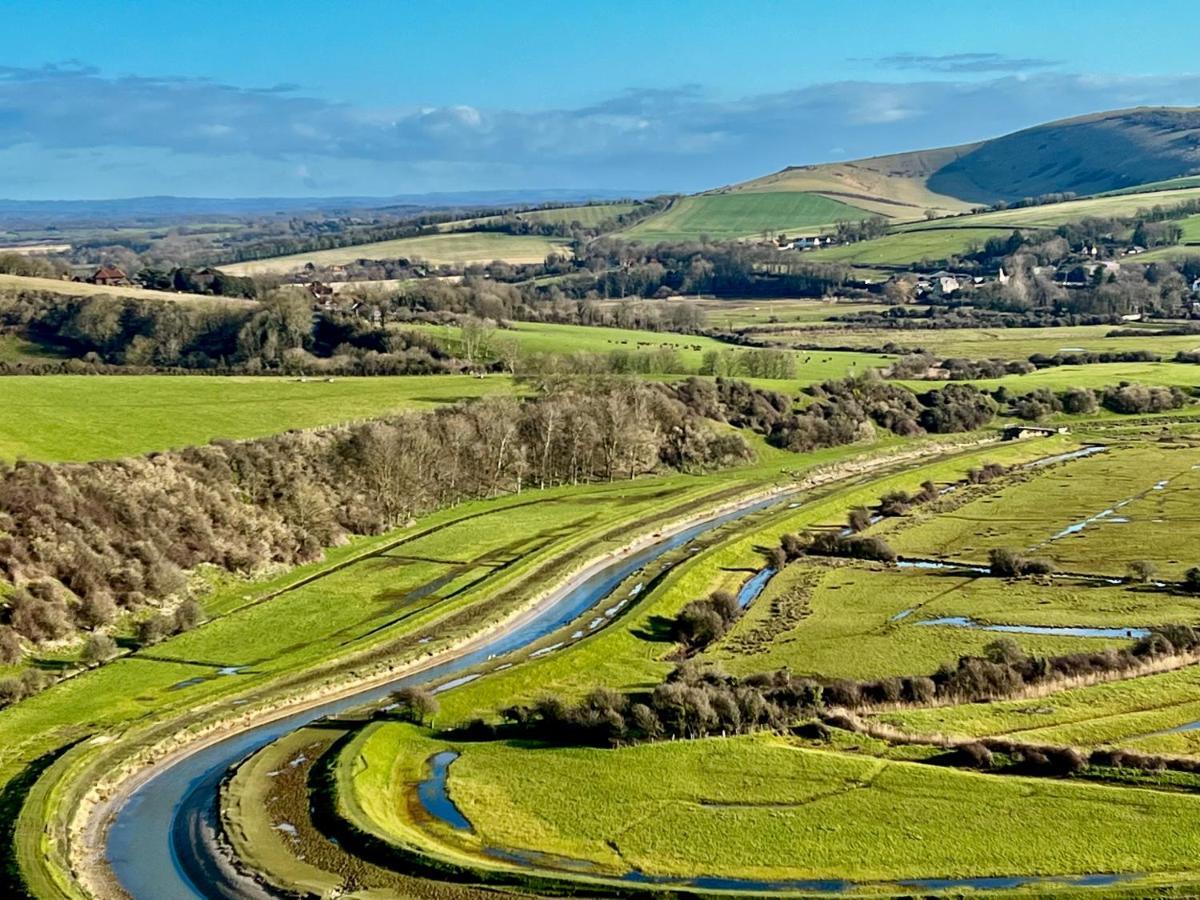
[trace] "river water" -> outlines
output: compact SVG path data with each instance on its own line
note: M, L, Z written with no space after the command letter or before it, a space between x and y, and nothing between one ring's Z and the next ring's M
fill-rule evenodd
M271 742L322 717L335 715L384 698L401 687L441 682L489 661L529 646L575 620L609 596L621 582L648 563L713 529L792 499L786 494L744 505L666 537L638 551L615 560L545 606L534 617L467 652L413 674L230 736L183 758L159 772L141 786L122 804L108 833L106 850L109 863L125 890L136 900L194 900L198 898L226 898L234 900L266 895L229 870L211 853L211 837L216 830L219 782L231 767Z

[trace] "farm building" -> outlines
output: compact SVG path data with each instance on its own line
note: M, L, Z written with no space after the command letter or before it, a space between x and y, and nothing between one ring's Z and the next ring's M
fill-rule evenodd
M125 273L119 268L112 266L103 266L97 270L88 280L91 284L113 286L128 286L130 283Z

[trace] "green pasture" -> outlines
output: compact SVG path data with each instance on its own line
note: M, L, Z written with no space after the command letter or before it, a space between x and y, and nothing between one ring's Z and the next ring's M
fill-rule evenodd
M756 326L776 324L796 324L812 327L820 326L832 317L862 312L879 312L889 308L882 304L857 301L812 299L703 299L692 302L704 312L706 322L710 327L736 330Z
M967 228L928 228L920 230L902 231L865 241L805 252L801 258L807 261L843 263L858 266L904 267L925 260L937 262L948 259L952 256L961 256L979 249L991 237L1007 237L1013 229L978 226Z
M205 443L217 438L242 439L293 429L327 425L494 394L511 393L515 388L508 377L426 376L314 379L244 376L8 376L0 379L0 459L64 460L73 461L118 457Z
M1189 567L1200 563L1200 549L1193 538L1200 519L1200 448L1180 444L1146 444L1123 447L1062 464L942 515L932 515L888 538L897 551L908 556L985 562L991 548L1010 548L1029 556L1051 559L1061 571L1123 577L1130 561L1144 559L1155 564L1163 578L1178 580Z
M638 871L682 877L717 875L771 880L846 878L858 882L1016 874L1140 873L1189 868L1200 845L1200 829L1179 826L1200 812L1200 797L1041 779L987 776L950 769L804 749L776 736L757 736L658 743L613 750L544 748L500 742L464 744L450 770L449 795L476 830L469 837L430 830L425 842L454 843L462 854L483 848L532 849L593 865L592 874ZM389 820L404 815L402 797L412 787L401 778L442 745L401 724L375 725L361 745L355 794L373 831L388 833ZM381 822L371 817L386 802Z
M512 214L517 220L549 224L569 224L578 223L586 228L602 227L619 217L636 209L638 204L631 202L626 203L598 204L522 211ZM498 221L503 217L497 215L452 221L439 226L440 230L448 232L474 228L484 224Z
M360 259L383 260L402 258L434 264L462 265L500 260L515 263L540 263L550 254L570 255L571 250L564 241L532 235L512 235L500 232L447 232L262 259L222 266L222 270L236 275L284 274L301 269L308 263L318 266L344 265Z
M1156 192L1102 195L1064 202L995 211L938 220L938 225L950 229L981 226L1011 229L1024 227L1050 228L1089 217L1132 217L1140 210L1158 205L1168 206L1200 198L1200 186L1170 191L1170 193ZM897 230L925 227L925 222L899 226Z
M988 391L1002 386L1015 395L1044 388L1059 392L1075 387L1090 388L1097 391L1123 383L1176 386L1186 389L1200 388L1200 365L1183 363L1161 362L1157 363L1098 363L1079 366L1064 366L1047 368L1023 375L1010 375L995 379L981 379L970 383ZM931 385L930 381L904 381L903 384L917 391L927 390Z
M795 508L784 508L729 529L728 537L671 569L656 588L641 595L637 605L612 626L584 638L567 651L533 659L506 671L496 673L443 695L439 724L447 724L492 712L516 702L532 700L548 690L575 697L597 686L631 689L656 685L674 665L669 658L676 647L658 634L662 622L675 615L686 604L719 589L734 591L765 563L764 548L777 545L782 534L844 521L847 509L876 502L883 493L898 489L913 491L926 479L948 484L962 479L967 470L990 460L1009 464L1054 454L1074 445L1065 437L1044 441L970 448L941 460L904 464L828 488L816 488L797 498ZM931 671L953 654L953 647L977 646L970 632L943 638L931 634L932 643L913 650L912 660L917 672ZM821 451L811 459L838 459L829 451Z
M745 675L785 668L800 674L868 679L886 676L933 674L942 663L951 663L964 655L981 655L986 645L1003 635L984 630L918 624L923 620L964 615L989 624L1134 626L1159 623L1200 621L1200 603L1165 599L1161 594L1083 583L1069 583L1048 587L952 571L899 570L858 564L834 567L794 564L775 577L730 634L703 655L731 673ZM1131 641L1009 634L1030 655L1055 655L1125 645Z
M515 346L521 355L568 354L585 353L606 355L621 351L632 355L662 353L653 370L660 374L693 375L699 371L705 354L712 351L735 353L752 352L752 348L745 348L702 336L601 327L546 323L512 322L505 327L493 329L483 341L481 352L485 357L500 358L508 346ZM825 351L796 351L797 379L778 384L801 386L830 379L837 379L872 368L885 367L892 358L869 353ZM459 326L415 324L410 329L435 336L453 353L464 353L463 329Z
M1162 673L1050 691L1018 699L966 705L905 710L880 714L880 720L916 734L941 734L964 737L1007 736L1032 742L1066 744L1086 747L1104 745L1123 746L1143 752L1196 755L1200 750L1200 731L1174 731L1200 721L1200 667L1193 665Z
M667 209L620 232L621 237L648 243L700 240L704 235L714 240L729 240L759 236L766 233L773 237L778 233L815 232L833 226L836 222L865 219L871 214L852 205L814 193L791 191L772 191L759 193L745 192L691 196L678 199Z

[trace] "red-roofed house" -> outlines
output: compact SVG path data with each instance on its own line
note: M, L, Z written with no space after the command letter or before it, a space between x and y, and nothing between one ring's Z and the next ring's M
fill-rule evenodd
M89 280L91 284L114 286L128 286L130 283L125 273L121 270L113 266L103 266L94 273Z

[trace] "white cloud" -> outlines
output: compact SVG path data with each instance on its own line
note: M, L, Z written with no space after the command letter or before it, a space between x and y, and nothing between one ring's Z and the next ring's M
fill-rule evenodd
M628 91L581 108L533 110L484 109L469 105L376 109L304 96L290 84L255 90L198 79L107 76L84 66L49 66L36 69L0 67L0 149L8 176L6 193L24 188L32 196L65 196L77 191L80 178L57 153L92 153L84 177L97 193L140 193L294 193L298 190L384 194L411 191L523 187L578 187L649 190L695 190L761 174L784 166L967 142L1068 115L1140 104L1188 105L1200 94L1200 76L1146 77L1037 72L979 80L847 81L812 85L730 101L716 98L697 85ZM950 63L984 65L986 60L959 60Z

